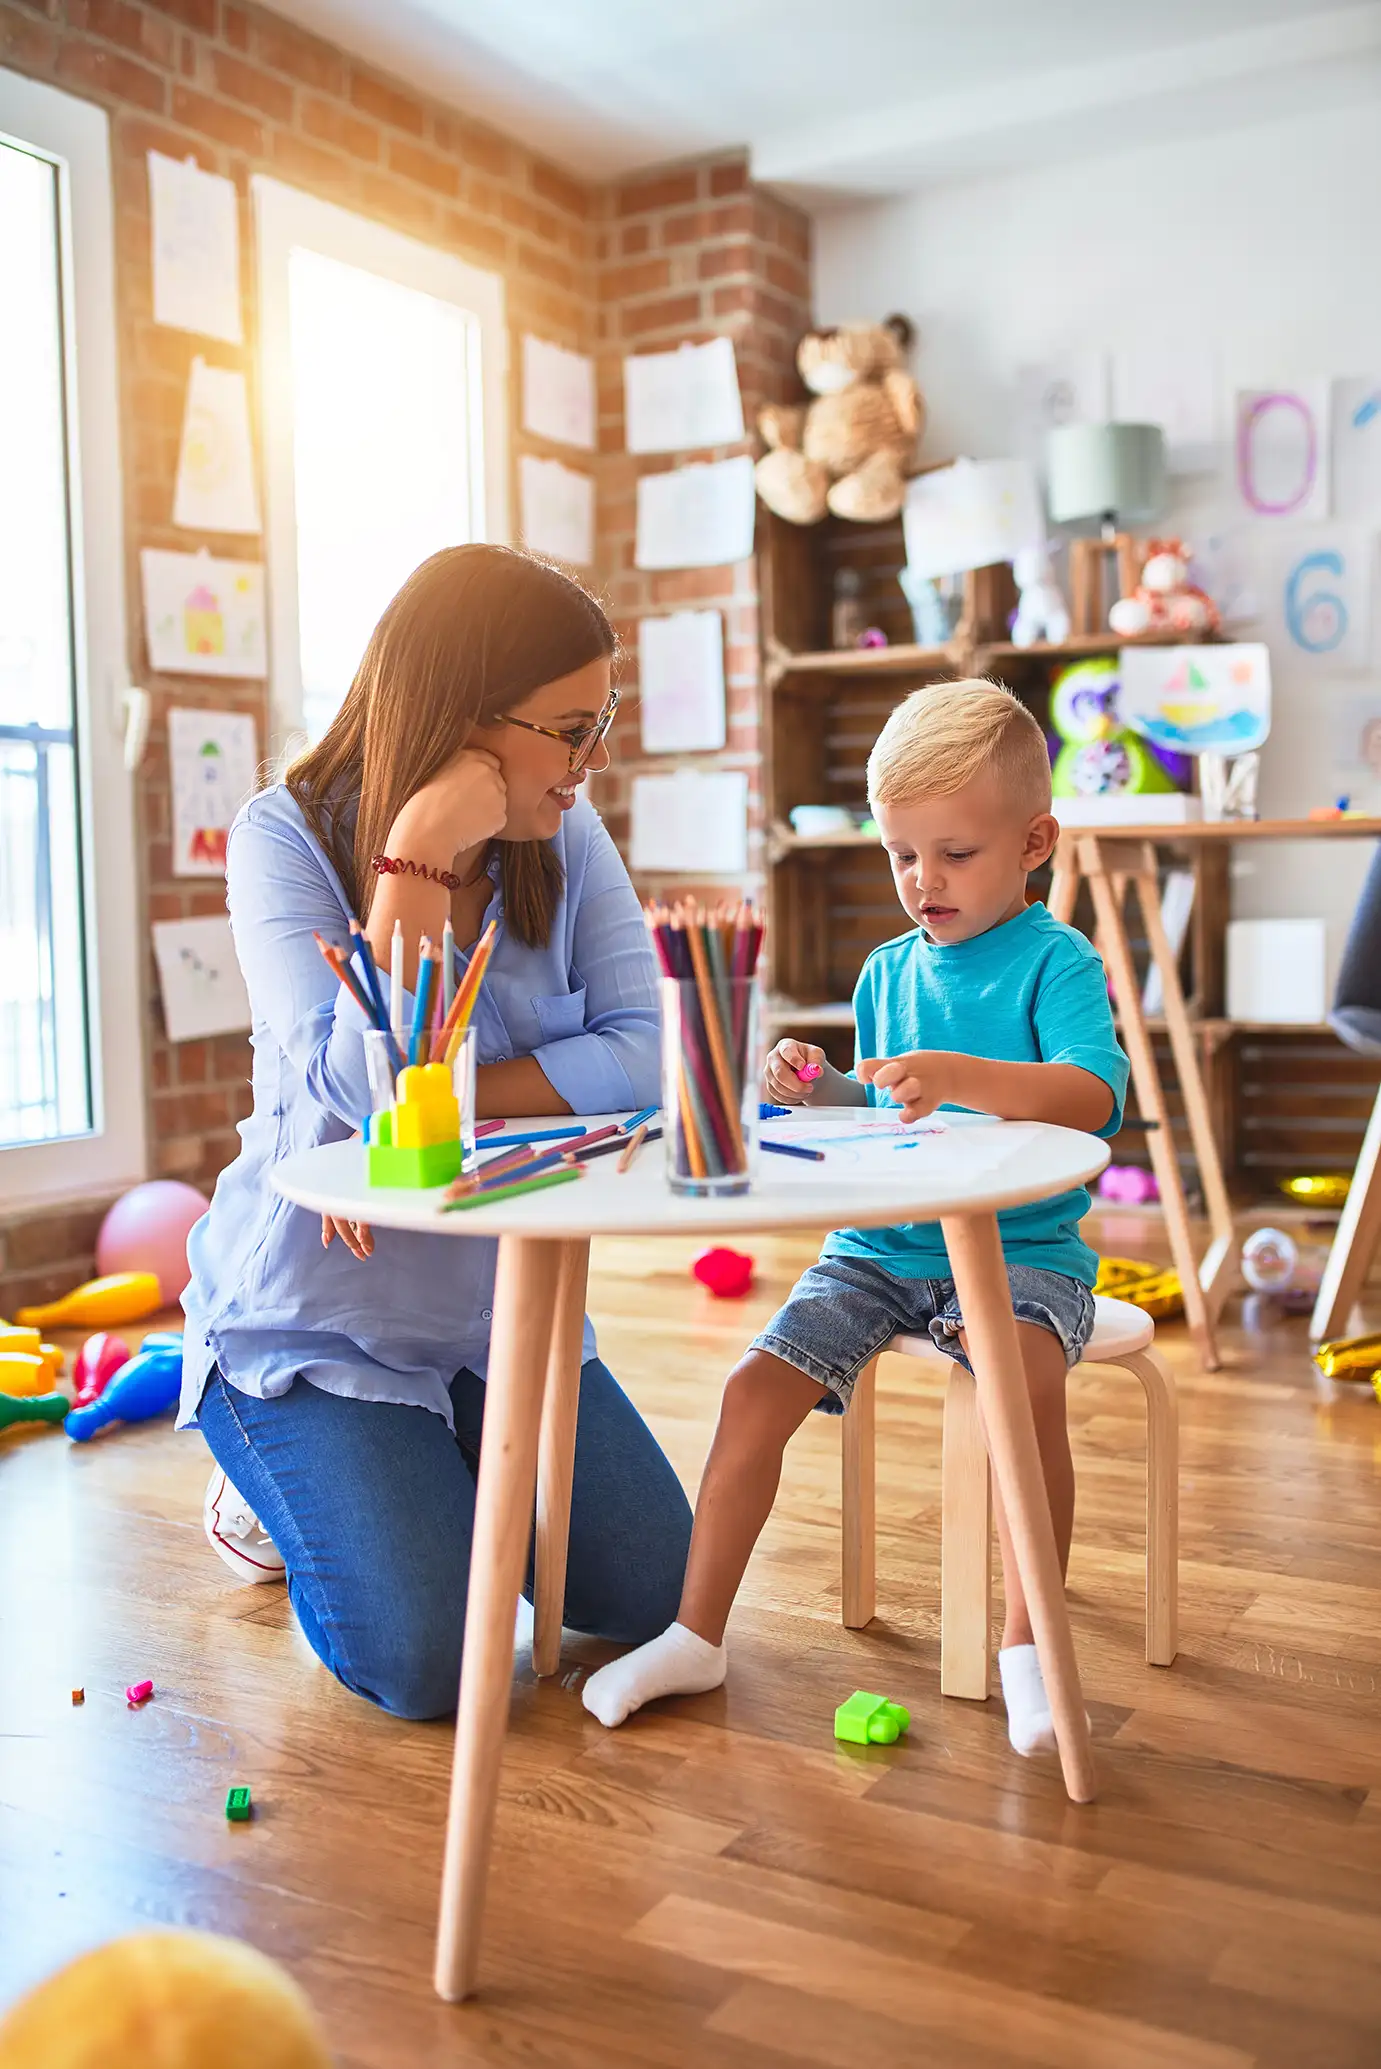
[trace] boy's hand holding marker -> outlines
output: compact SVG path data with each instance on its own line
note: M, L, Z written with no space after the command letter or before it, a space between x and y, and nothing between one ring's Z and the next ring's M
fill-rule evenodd
M784 1105L809 1104L826 1079L824 1052L819 1047L791 1039L784 1039L769 1053L765 1068L765 1084L773 1102Z

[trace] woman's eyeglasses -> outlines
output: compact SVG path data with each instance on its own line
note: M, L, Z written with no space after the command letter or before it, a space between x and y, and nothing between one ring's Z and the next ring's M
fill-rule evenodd
M566 743L569 754L569 774L576 774L585 768L594 752L610 730L619 705L619 691L611 688L607 701L592 724L575 728L557 729L506 715L502 722Z

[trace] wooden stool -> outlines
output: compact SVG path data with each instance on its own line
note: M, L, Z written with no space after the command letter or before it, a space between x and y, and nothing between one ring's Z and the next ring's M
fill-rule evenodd
M941 1690L945 1695L985 1701L991 1669L991 1484L972 1375L936 1349L929 1336L898 1335L885 1348L893 1354L947 1364L942 1463ZM1128 1303L1101 1296L1095 1298L1095 1326L1080 1362L1124 1368L1142 1383L1147 1407L1146 1658L1149 1664L1170 1666L1177 1653L1178 1571L1178 1410L1173 1378L1155 1348L1152 1318ZM847 1628L863 1628L875 1615L875 1357L859 1373L842 1431L842 1620Z

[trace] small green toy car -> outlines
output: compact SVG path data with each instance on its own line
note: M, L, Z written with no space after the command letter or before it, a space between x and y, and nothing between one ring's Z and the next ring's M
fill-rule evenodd
M835 1711L834 1734L837 1740L861 1745L874 1744L892 1744L909 1729L910 1715L905 1707L868 1692L857 1691Z

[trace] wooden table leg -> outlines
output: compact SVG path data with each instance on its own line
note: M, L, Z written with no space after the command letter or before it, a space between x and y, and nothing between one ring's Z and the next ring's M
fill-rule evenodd
M1074 1802L1091 1802L1096 1792L1096 1776L1061 1574L1025 1379L1000 1236L994 1214L944 1218L942 1230L956 1288L996 1480L1002 1498L1049 1700L1067 1793Z
M558 1669L564 1603L589 1254L589 1241L563 1242L538 1453L534 1570L533 1668L538 1676L552 1676Z
M1381 1233L1381 1091L1377 1094L1350 1187L1330 1250L1310 1324L1311 1341L1324 1341L1346 1334L1352 1309L1360 1297Z
M1165 1098L1141 1004L1141 991L1125 928L1099 841L1090 835L1079 842L1080 865L1090 884L1105 957L1115 994L1122 1038L1130 1060L1133 1080L1143 1117L1155 1123L1146 1140L1159 1189L1173 1260L1181 1281L1186 1318L1206 1369L1217 1370L1221 1362L1195 1255L1184 1188Z
M1079 874L1075 857L1063 857L1057 848L1052 870L1047 907L1052 916L1063 924L1072 925L1077 901Z
M500 1763L512 1682L514 1621L531 1533L539 1431L562 1249L560 1242L506 1236L500 1240L451 1787L450 1791L434 1981L439 1995L452 2003L470 1995L475 1985Z

